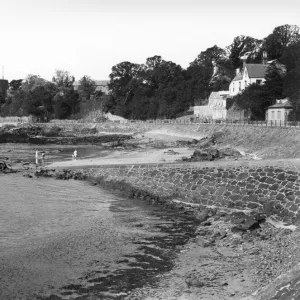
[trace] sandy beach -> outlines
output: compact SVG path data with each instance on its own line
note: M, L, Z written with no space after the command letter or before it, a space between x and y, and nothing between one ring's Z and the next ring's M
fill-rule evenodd
M71 167L94 166L108 165L119 164L121 165L126 164L141 164L164 163L169 163L178 162L182 161L182 157L186 156L190 156L194 151L185 147L179 148L155 149L145 150L147 149L142 149L138 151L113 151L105 156L103 157L97 157L89 159L80 159L80 152L78 152L78 156L77 160L61 161L57 161L46 166L52 168L58 168L56 167L65 168Z

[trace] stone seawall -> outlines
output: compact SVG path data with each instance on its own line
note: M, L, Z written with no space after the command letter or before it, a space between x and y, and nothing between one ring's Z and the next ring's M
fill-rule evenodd
M291 167L260 166L240 166L220 168L216 167L204 167L185 165L135 165L133 166L106 166L94 168L88 170L88 175L93 178L101 178L101 182L125 183L130 186L147 192L151 195L155 195L160 197L173 198L189 203L245 210L249 212L261 212L267 215L275 214L285 221L297 221L300 211L299 207L300 199L300 173L296 170L291 170ZM113 185L118 188L118 183Z

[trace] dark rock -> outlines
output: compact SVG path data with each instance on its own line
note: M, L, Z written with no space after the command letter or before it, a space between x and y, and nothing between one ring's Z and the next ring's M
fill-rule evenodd
M8 167L5 161L4 160L0 160L0 171L4 171L4 170L8 169Z
M207 221L200 223L204 226L211 226L212 225L210 221Z
M195 216L197 220L201 222L205 222L209 217L209 213L206 209L205 211L199 213Z
M201 287L205 286L205 282L201 280L195 276L191 276L191 277L186 279L185 281L188 286L191 287L189 286L197 287Z
M242 156L240 152L239 151L229 147L227 147L225 148L219 149L219 153L220 157L240 157Z
M252 217L245 217L245 219L240 223L233 227L235 232L240 230L241 231L253 230L259 228L260 228L259 222Z
M23 177L32 178L34 177L30 174L28 173L24 174L23 173Z

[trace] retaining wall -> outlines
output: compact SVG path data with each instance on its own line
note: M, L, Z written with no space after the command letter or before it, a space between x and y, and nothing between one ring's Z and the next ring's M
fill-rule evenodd
M205 205L239 209L251 212L260 212L270 215L275 214L284 220L297 220L300 212L299 208L300 200L300 179L298 171L293 171L286 167L276 167L272 166L262 167L249 167L245 166L237 167L216 168L206 167L202 168L183 165L172 166L164 165L135 165L133 166L108 166L89 169L88 173L92 177L100 177L105 181L124 182L136 188L144 190L153 195L176 198L189 203L195 203Z

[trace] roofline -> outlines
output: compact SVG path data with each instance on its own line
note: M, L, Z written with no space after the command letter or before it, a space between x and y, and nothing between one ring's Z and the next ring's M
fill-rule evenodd
M273 105L269 106L266 108L264 109L275 108L289 108L293 109L293 106L291 105L287 105L289 104L285 105L284 104L280 106L275 106L276 104Z

